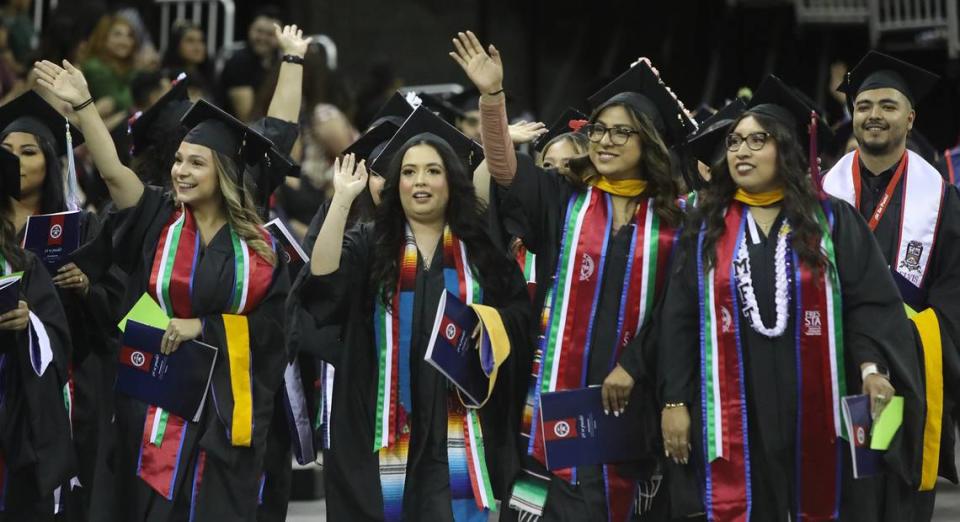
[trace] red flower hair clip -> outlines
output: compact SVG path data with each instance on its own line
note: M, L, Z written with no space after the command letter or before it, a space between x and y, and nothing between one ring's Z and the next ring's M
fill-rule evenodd
M574 132L579 132L582 127L589 123L588 120L579 119L577 120L570 120L568 123L568 127Z

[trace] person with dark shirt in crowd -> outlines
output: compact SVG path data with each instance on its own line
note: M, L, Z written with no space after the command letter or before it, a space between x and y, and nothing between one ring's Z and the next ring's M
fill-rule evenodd
M274 31L274 24L280 24L281 15L275 6L265 6L258 11L248 30L247 45L233 53L225 64L220 80L227 104L233 114L242 121L249 121L255 100L255 94L261 82L278 58L277 51L277 42Z

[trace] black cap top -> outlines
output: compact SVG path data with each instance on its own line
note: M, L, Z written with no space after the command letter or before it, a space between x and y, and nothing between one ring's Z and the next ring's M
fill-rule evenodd
M471 111L478 111L479 109L480 92L474 87L472 87L450 97L447 101L458 110L461 114Z
M352 153L356 155L358 161L365 160L369 163L384 149L391 137L395 135L400 127L387 120L370 129L361 136L343 152L344 155Z
M446 121L454 125L458 119L464 116L464 112L449 102L435 95L426 93L419 93L418 96L422 101L422 105L426 107Z
M807 144L808 128L811 118L811 112L817 112L818 118L818 142L825 145L832 139L832 132L819 113L805 98L802 94L784 83L777 77L769 74L762 82L747 106L746 112L761 114L775 119L794 130L800 143L806 148Z
M404 95L399 92L395 92L379 110L372 119L373 123L371 127L380 122L378 121L385 118L399 125L414 112L414 107L409 103Z
M714 115L718 111L710 106L706 104L701 104L694 112L692 116L698 127L703 125L703 123Z
M575 122L582 121L586 121L588 117L576 109L571 108L567 108L564 112L551 126L546 133L536 140L533 147L538 152L542 151L549 142L560 135L572 132L579 132L579 127ZM571 127L571 123L576 124Z
M180 126L180 121L192 105L188 98L186 74L181 73L172 84L170 90L166 93L152 106L146 110L137 114L130 120L128 128L132 146L131 155L136 156L151 146L161 142L172 132Z
M384 149L369 166L376 172L382 175L387 175L390 162L395 154L411 139L422 134L432 134L447 142L454 150L470 173L483 161L483 149L481 145L464 135L458 130L425 107L421 106L413 113L390 140Z
M681 104L668 90L660 78L654 73L646 62L641 61L588 98L589 105L596 111L613 104L624 104L649 117L653 122L655 127L668 147L680 144L688 134L695 130L696 126L686 114Z
M26 92L0 108L0 135L4 137L13 132L25 132L49 141L59 156L66 154L66 128L68 124L67 119L38 94L32 90ZM72 145L76 147L83 143L83 136L76 127L70 125Z
M181 124L190 129L183 142L204 146L250 165L256 165L267 158L267 153L273 146L271 141L224 111L202 99L194 104L181 120Z
M4 148L0 147L0 197L4 198L11 197L18 200L20 196L20 172L19 157Z
M862 92L875 89L886 88L892 88L900 92L914 105L932 90L939 80L939 76L891 56L871 50L864 57L848 74L837 90L846 94L848 107L852 111L856 97Z
M740 116L744 112L746 105L739 99L735 99L706 119L702 122L697 132L691 134L688 140L693 155L700 161L711 166L718 158L718 153L721 144L730 131L730 127Z

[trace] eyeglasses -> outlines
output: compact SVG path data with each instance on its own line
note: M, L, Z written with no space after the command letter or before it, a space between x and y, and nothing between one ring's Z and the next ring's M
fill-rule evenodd
M626 144L632 134L640 134L640 132L626 127L615 127L609 128L600 124L589 124L583 127L584 131L591 142L598 143L602 141L605 134L609 132L611 143L618 146Z
M749 149L753 151L758 151L762 149L770 135L768 132L756 132L749 134L745 137L735 133L728 134L726 138L726 147L729 152L738 152L745 141Z

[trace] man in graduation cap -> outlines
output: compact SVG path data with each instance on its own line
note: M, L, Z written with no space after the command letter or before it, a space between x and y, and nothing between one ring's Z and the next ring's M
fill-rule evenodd
M960 398L960 237L960 191L946 183L934 167L917 154L907 149L907 140L917 116L916 105L937 84L938 76L886 55L871 50L849 74L839 89L846 93L853 120L853 131L860 148L845 155L824 177L824 191L854 205L868 222L885 255L916 329L915 336L922 355L927 409L923 438L923 456L917 485L920 491L928 491L925 502L928 513L920 518L930 520L933 504L933 489L938 475L957 482L954 454L954 429L951 415ZM887 369L877 367L865 371L885 373Z

